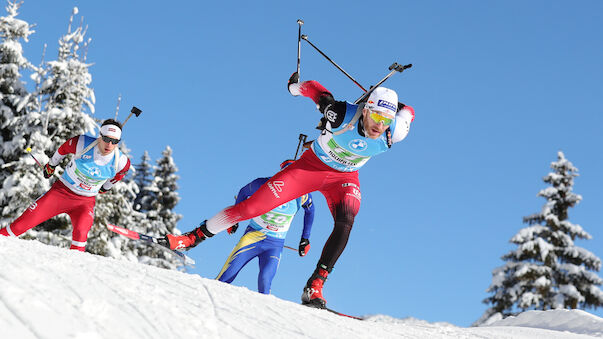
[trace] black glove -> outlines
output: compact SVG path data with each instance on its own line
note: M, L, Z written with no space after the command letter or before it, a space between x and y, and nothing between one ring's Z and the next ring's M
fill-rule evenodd
M237 230L239 226L239 225L237 222L236 224L228 228L227 229L228 234L230 235L234 234Z
M101 186L101 188L99 190L99 194L104 194L108 192L109 190L110 189L105 189L105 188Z
M43 167L43 174L46 179L50 178L54 173L55 171L56 166L53 166L48 163Z
M306 255L309 252L310 248L310 244L309 239L303 238L301 238L299 245L299 255L302 257Z

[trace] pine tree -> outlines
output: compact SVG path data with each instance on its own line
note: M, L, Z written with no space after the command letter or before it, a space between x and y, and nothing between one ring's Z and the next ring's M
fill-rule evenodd
M572 192L574 177L578 176L578 171L562 152L558 152L558 159L550 165L553 171L543 178L544 182L552 186L540 191L538 195L547 200L540 213L533 214L523 219L529 226L520 230L510 241L518 247L502 257L507 263L493 271L493 282L487 291L494 294L485 299L484 303L492 305L476 324L485 323L527 310L543 310L564 308L571 309L603 306L603 293L598 286L603 284L603 279L591 271L599 271L601 267L601 260L591 252L574 244L575 239L591 239L590 235L580 226L569 221L568 210L582 200L581 196Z
M31 147L40 155L39 151L48 146L49 139L43 133L39 111L39 104L34 95L28 93L22 80L21 70L36 70L22 54L21 40L27 42L30 35L34 32L28 23L16 18L21 4L14 1L8 1L6 6L7 16L0 17L0 172L0 227L4 227L11 223L34 199L48 189L48 183L42 176L40 170L31 157L24 153L26 148Z
M70 18L67 33L59 39L58 60L46 62L47 72L47 78L42 82L41 91L46 105L45 109L48 120L48 133L51 137L53 142L53 151L69 138L86 133L94 133L96 125L91 116L86 112L86 108L93 115L95 98L93 89L89 87L92 77L88 70L91 64L86 64L86 54L80 54L86 50L90 40L84 42L86 31L81 25L72 32L72 25L74 17L78 12L77 6L75 7Z
M134 180L140 189L139 193L138 193L134 202L134 209L137 211L146 212L151 209L151 203L155 200L157 188L154 186L153 173L154 168L151 164L151 159L147 151L145 150L140 163L135 165L136 171L134 176Z
M152 208L157 214L157 219L164 225L166 233L174 233L178 222L182 216L172 211L179 202L180 198L177 192L178 186L176 182L179 177L175 174L178 170L172 157L172 150L168 145L162 153L162 157L157 162L157 168L154 175L155 186L157 190L156 199L151 203Z

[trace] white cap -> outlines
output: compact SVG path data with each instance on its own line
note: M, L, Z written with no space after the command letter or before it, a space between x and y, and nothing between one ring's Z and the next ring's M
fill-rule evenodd
M121 139L121 135L122 131L121 130L118 126L112 124L108 124L103 126L100 128L100 135L105 136L113 138L119 140Z
M398 97L395 91L387 88L381 87L377 87L370 95L365 105L366 108L384 113L392 116L393 118L396 115L398 106Z

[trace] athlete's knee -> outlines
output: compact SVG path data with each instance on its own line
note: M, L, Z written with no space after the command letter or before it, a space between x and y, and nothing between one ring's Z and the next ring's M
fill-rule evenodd
M247 220L253 218L266 212L262 206L254 201L246 200L234 206L235 207L242 220Z
M342 227L347 229L351 229L353 225L357 211L354 207L348 204L343 203L336 206L335 219L335 227L337 228Z

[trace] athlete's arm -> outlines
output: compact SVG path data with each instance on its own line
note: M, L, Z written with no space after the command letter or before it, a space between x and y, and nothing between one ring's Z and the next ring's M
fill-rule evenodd
M127 173L130 167L130 161L127 156L126 156L122 154L120 156L117 174L112 178L106 181L102 186L100 190L103 192L105 192L112 188L114 184L123 179Z
M71 138L61 145L54 154L49 161L49 165L56 167L66 155L71 154L76 154L77 145L80 135L75 137Z
M396 115L394 132L392 136L392 143L396 143L403 140L407 136L409 132L410 126L413 121L415 116L414 109L410 106L399 103L399 109Z
M331 124L331 127L336 128L340 126L344 119L347 106L344 101L336 101L331 93L323 86L318 82L314 80L306 81L300 83L296 81L296 77L297 73L294 73L290 79L288 87L291 94L295 96L301 95L312 99L317 105L318 109Z

